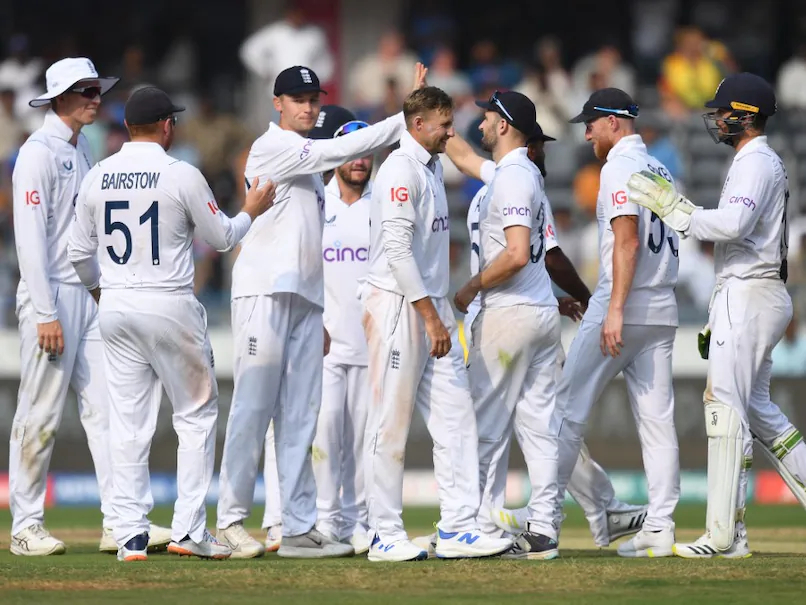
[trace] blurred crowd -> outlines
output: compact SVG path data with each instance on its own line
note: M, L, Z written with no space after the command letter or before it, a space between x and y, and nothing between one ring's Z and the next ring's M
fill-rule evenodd
M454 98L456 131L478 146L480 113L473 100L488 97L495 90L517 89L534 101L542 129L558 140L547 145L547 190L554 210L559 242L589 286L594 286L599 268L595 210L600 165L584 141L584 128L569 123L593 90L613 85L631 94L642 107L638 127L652 154L666 165L680 187L698 204L714 208L732 155L728 147L712 143L702 124L703 105L727 73L756 68L739 45L708 34L718 17L705 12L701 23L675 28L664 7L674 0L658 0L636 25L631 47L637 59L628 63L618 45L607 42L569 63L559 37L542 36L515 56L504 54L500 38L479 38L460 56L455 23L447 13L425 11L407 24L406 30L378 31L377 46L352 65L340 66L325 31L301 9L292 4L280 20L257 29L243 41L239 56L243 71L262 83L267 95L276 74L288 65L301 64L313 68L325 84L337 79L342 101L361 119L373 122L398 112L410 85L416 60L429 65L429 83L445 90ZM101 118L85 131L98 161L117 151L128 137L122 123L123 103L135 86L151 83L167 88L188 110L182 117L172 154L199 167L210 182L221 207L232 213L241 203L243 166L249 147L257 134L239 112L236 95L221 94L221 87L202 88L189 77L194 65L193 47L179 43L156 62L147 60L140 44L130 44L116 66L94 58L105 73L122 77L119 85L103 99ZM9 38L0 58L0 326L14 326L14 295L18 278L11 213L11 174L19 146L42 121L43 111L29 108L27 102L41 91L46 64L22 33ZM801 43L794 54L777 68L774 79L780 112L770 123L770 141L788 165L791 193L789 283L800 317L806 313L806 135L806 43ZM684 240L680 252L681 267L678 291L681 323L704 323L713 283L713 246ZM196 293L210 309L210 324L229 322L229 270L234 259L200 244L196 246ZM464 223L469 201L482 184L462 177L446 159L444 165L452 217L452 265L457 285L469 271L468 237ZM806 337L795 318L777 352L775 370L789 374L806 375Z

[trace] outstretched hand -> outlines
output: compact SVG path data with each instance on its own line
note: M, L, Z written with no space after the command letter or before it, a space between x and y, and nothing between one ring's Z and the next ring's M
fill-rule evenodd
M425 87L428 85L426 80L428 69L423 63L417 62L415 66L415 70L414 83L413 90L417 90Z

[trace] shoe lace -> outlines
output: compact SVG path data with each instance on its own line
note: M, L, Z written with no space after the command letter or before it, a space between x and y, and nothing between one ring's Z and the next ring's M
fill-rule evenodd
M252 538L241 524L237 524L230 527L229 532L234 534L238 542L242 542L247 541Z
M42 539L50 538L51 536L41 523L30 527L30 532L36 537Z
M220 544L216 538L207 530L205 529L202 539L202 542L205 542L218 545L219 544ZM245 531L242 526L241 525L241 530Z

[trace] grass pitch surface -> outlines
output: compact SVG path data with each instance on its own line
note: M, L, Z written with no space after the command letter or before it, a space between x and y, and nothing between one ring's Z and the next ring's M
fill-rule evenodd
M437 561L401 564L370 563L364 558L312 561L286 560L272 554L257 560L217 562L175 557L166 553L152 554L147 562L124 564L97 552L101 516L97 510L63 508L47 511L47 527L68 545L67 555L41 558L16 557L8 553L10 514L0 510L0 600L1 604L189 603L200 605L219 603L344 604L438 604L557 603L644 603L727 604L775 602L800 603L806 594L806 513L799 507L752 506L747 513L753 557L745 560L621 559L612 547L600 550L594 546L580 509L571 506L561 540L561 559L545 562L524 562L497 560ZM700 535L705 513L702 505L679 505L676 517L678 540L693 540ZM431 509L406 510L406 524L411 536L430 533L438 512ZM154 522L170 525L171 509L159 508L151 515ZM263 537L259 527L262 510L256 510L248 527L256 537ZM212 529L215 511L209 510L208 523Z

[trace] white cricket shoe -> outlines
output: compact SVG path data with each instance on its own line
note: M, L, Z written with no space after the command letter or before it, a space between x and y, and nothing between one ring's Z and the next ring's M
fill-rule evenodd
M150 524L148 532L148 543L147 548L148 552L156 552L166 549L171 540L171 529L154 524ZM102 536L99 546L99 551L105 553L116 554L119 550L113 535L113 529L105 527L102 532Z
M692 544L681 544L677 543L673 545L673 553L679 557L695 559L696 558L748 558L752 556L749 546L746 528L743 523L737 523L734 541L730 548L725 551L719 551L713 546L708 531Z
M346 542L352 546L356 555L362 555L367 553L370 547L370 543L366 531L360 530L354 533Z
M282 539L282 523L268 528L265 544L265 552L277 552L280 547Z
M617 552L619 556L631 558L649 558L668 557L673 555L674 537L674 525L663 530L657 531L652 531L643 529L636 534L633 538L619 545Z
M436 553L437 558L446 559L483 557L498 555L509 549L513 543L512 539L497 537L492 537L477 530L453 532L445 532L438 528L437 532Z
M10 553L23 556L43 556L64 554L66 550L65 544L51 535L42 524L36 524L26 528L12 537L10 547Z
M330 538L313 527L308 533L297 536L283 536L278 552L279 557L292 558L331 558L350 557L355 554L352 545L344 544Z
M431 535L415 537L412 541L415 545L427 552L428 558L436 558L437 532L430 534Z
M168 552L184 556L195 556L205 559L226 559L230 558L232 551L230 547L220 543L205 529L201 542L195 542L188 536L179 541L171 541L168 547Z
M528 507L524 507L517 509L496 508L491 510L491 519L496 526L505 531L511 534L517 535L525 531L528 518Z
M149 537L148 533L142 533L132 538L126 542L124 546L120 547L117 552L117 560L122 562L145 561L148 559L147 552Z
M607 519L609 539L611 543L617 539L629 535L634 534L641 530L647 515L648 506L643 506L639 507L634 507L633 510L614 512L608 511Z
M421 561L428 558L427 551L413 543L412 541L405 539L389 542L383 542L377 534L372 541L368 554L368 560L374 562L394 562Z
M246 531L242 523L233 523L227 528L217 530L216 539L222 544L229 547L232 551L231 558L236 559L246 559L255 558L263 556L265 549L263 545Z

